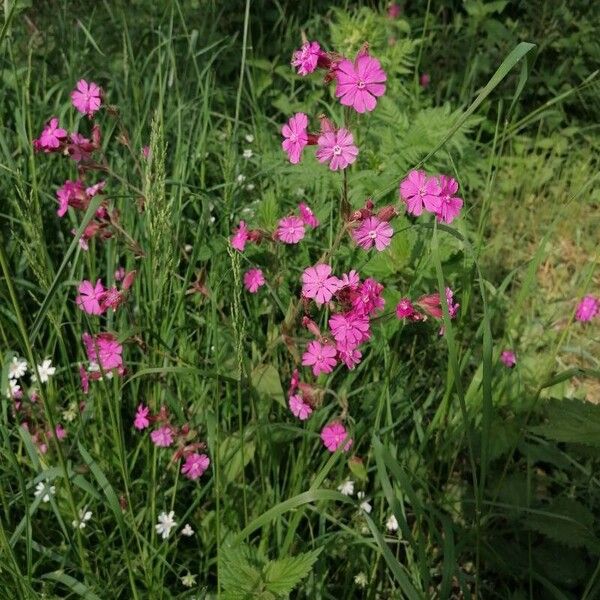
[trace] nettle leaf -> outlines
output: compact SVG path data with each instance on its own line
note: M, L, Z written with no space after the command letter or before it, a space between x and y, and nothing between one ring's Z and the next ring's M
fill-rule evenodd
M552 400L547 403L547 422L542 425L531 427L531 431L550 439L561 442L588 444L594 446L600 446L600 406L587 402L576 400Z
M243 544L234 546L226 546L222 551L220 558L220 567L219 574L220 582L223 588L223 597L229 600L249 600L256 597L254 593L260 586L262 577L259 564L249 547Z
M266 591L267 590L275 594L287 596L310 572L322 549L319 549L309 552L268 562L264 569L263 573Z

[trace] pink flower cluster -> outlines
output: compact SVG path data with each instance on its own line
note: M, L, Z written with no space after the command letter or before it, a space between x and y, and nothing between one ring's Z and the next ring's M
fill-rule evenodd
M136 271L131 271L122 277L121 291L115 286L106 289L99 278L94 285L90 280L84 280L79 284L78 289L79 294L76 298L76 303L79 308L88 314L93 315L100 315L104 313L109 309L116 310L125 300L125 293L132 285L135 279Z
M443 309L440 296L438 292L422 296L413 303L409 298L404 298L400 300L396 307L396 315L400 320L419 321L424 321L429 316L439 319L443 318ZM451 319L455 318L458 312L460 305L454 301L454 293L448 286L445 290L445 301L448 307L449 315ZM421 309L421 313L417 308Z
M591 295L587 295L580 301L576 309L575 318L577 321L584 322L589 322L600 314L600 299Z
M400 196L406 205L407 213L418 217L425 210L436 215L438 221L450 224L459 214L463 205L463 200L456 196L458 189L458 182L454 179L445 175L441 175L430 177L424 172L419 170L412 170L400 184Z

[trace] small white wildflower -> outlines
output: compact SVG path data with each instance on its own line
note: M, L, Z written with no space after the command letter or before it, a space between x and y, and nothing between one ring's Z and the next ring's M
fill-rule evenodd
M79 519L71 521L74 528L84 529L86 527L86 523L92 518L92 512L85 509L88 507L79 510Z
M15 380L9 379L8 382L8 386L6 389L6 397L10 399L11 398L15 398L19 396L21 392L21 388L19 384Z
M248 143L252 143L254 140L254 136L251 134L247 134L245 137L245 139Z
M210 223L214 223L216 219L214 218L216 217L212 216L209 219Z
M396 518L394 514L392 514L388 519L386 522L386 529L390 532L395 532L398 530L399 526Z
M23 377L27 372L27 363L24 359L20 359L16 356L14 356L9 364L8 369L8 375L9 379L17 379Z
M167 539L169 536L171 531L177 524L174 518L174 511L170 511L169 513L163 512L158 516L158 523L155 527L156 531L161 535L163 539Z
M37 366L38 371L39 375L39 380L42 384L48 382L49 378L55 374L56 368L51 366L52 364L51 360L47 359L42 362L42 364ZM31 377L32 381L37 381L37 376L35 374Z
M73 401L69 404L68 408L63 411L62 416L65 421L70 422L74 421L77 417L78 411L78 407L77 403Z
M360 505L360 509L367 513L368 514L371 512L372 508L371 504L368 501L368 499L365 499L365 493L361 491L357 493L357 498L361 501Z
M187 537L191 537L194 533L194 531L192 527L191 527L189 523L187 523L181 531L181 534Z
M189 573L181 578L181 582L184 586L189 588L193 587L196 583L196 575L192 575L192 574L188 572Z
M55 495L56 490L54 485L46 486L45 482L38 482L34 494L35 497L41 497L42 501L46 503L50 501L51 496Z
M240 185L241 184L246 180L246 176L243 174L239 174L237 177L237 181Z
M305 194L305 192L304 188L297 188L296 193L297 196L304 196Z
M184 247L184 251L187 253L189 253L193 250L193 246L190 244L186 244Z
M338 490L342 495L347 496L352 496L354 493L354 483L353 481L349 479L344 482L338 486Z
M357 586L363 588L367 586L368 582L367 577L365 573L361 572L362 573L359 573L354 577L354 581Z
M255 189L255 185L251 183L250 183L246 185L246 190L249 191L253 191Z
M250 149L248 148L243 151L243 158L248 159L250 159L253 155L253 151Z

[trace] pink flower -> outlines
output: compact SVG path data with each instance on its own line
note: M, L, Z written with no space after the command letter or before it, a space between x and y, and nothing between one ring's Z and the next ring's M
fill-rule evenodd
M148 158L150 154L150 146L146 145L144 147L143 145L141 152L144 159L148 159Z
M319 136L317 143L318 147L316 154L317 159L322 163L329 163L329 168L334 171L340 169L344 169L350 164L354 163L358 154L359 150L353 143L353 136L346 128L340 128L337 132L333 131L328 131Z
M377 103L377 97L384 95L386 87L384 83L387 77L378 60L366 54L361 54L356 59L354 63L348 59L344 59L337 64L336 73L337 82L335 94L339 98L342 105L353 107L357 112L361 113L374 110Z
M343 273L341 280L341 289L346 288L351 289L349 290L354 290L358 287L360 283L360 279L359 274L354 270L352 270L348 273Z
M353 230L352 235L354 239L361 248L368 250L374 245L378 251L382 251L390 244L393 230L389 223L382 221L375 216L371 216L363 220L357 228Z
M428 211L436 213L440 210L440 200L439 195L441 191L440 187L435 178L430 178L422 171L412 170L404 180L400 183L400 195L406 204L408 213L417 216L421 215L424 207Z
M111 308L114 312L124 301L126 297L117 288L113 286L112 288L106 289L102 297L101 303L101 307L104 311Z
M412 318L416 312L412 303L409 298L402 298L396 307L396 316L400 319Z
M89 377L87 372L84 367L81 364L79 367L79 372L81 384L81 387L84 394L87 394L89 390Z
M156 447L169 447L173 442L173 437L171 427L167 425L165 425L151 432L150 436L153 443Z
M598 315L600 309L598 299L591 295L587 295L579 303L576 310L575 319L581 322L588 322Z
M439 199L439 208L436 212L438 220L445 223L451 223L460 212L463 205L463 199L454 196L458 190L458 182L454 179L441 174L440 181L441 189Z
M354 348L364 341L368 340L370 336L369 320L367 315L351 312L344 314L337 314L332 316L329 320L329 326L338 345Z
M77 180L75 181L67 180L56 192L59 204L57 215L62 218L66 213L69 206L71 206L76 209L87 208L88 201L82 181Z
M318 220L311 209L308 205L304 203L299 203L298 207L300 214L300 216L305 225L309 226L312 228L316 228L319 224Z
M361 351L358 348L346 345L337 344L338 357L347 367L348 369L352 369L361 361L362 355Z
M150 411L149 407L148 407L143 404L138 405L133 424L136 429L142 430L148 427L150 423L149 417Z
M261 269L255 268L256 269L251 269L246 272L243 277L244 283L245 288L251 293L256 293L260 287L261 287L265 284L265 280Z
M278 224L278 228L276 232L276 237L281 241L288 244L296 244L305 236L304 222L299 217L293 216L281 218Z
M307 41L303 45L300 50L294 51L291 64L296 68L299 75L304 76L315 71L317 67L318 60L321 54L321 51L319 43L315 41L311 42Z
M70 142L68 146L68 151L71 159L72 159L76 162L89 159L91 154L96 148L93 142L76 132L69 135Z
M67 432L60 423L55 426L55 433L57 440L61 440L67 437Z
M333 368L336 364L336 348L329 344L322 344L318 341L314 340L309 343L305 352L302 358L302 366L312 366L313 375L317 376L322 373L328 373L332 372Z
M302 292L303 296L307 298L313 298L318 305L322 304L329 301L333 297L334 293L340 289L341 281L336 277L331 275L332 270L330 266L325 264L318 264L314 266L307 268L302 275L302 283L303 281Z
M58 149L62 141L66 139L68 134L66 130L59 127L59 121L57 117L52 117L40 135L38 139L34 141L34 148L37 150L42 150L45 152L51 152Z
M325 426L322 430L320 436L325 446L330 452L334 452L345 442L343 449L344 452L348 451L352 444L353 440L348 438L348 434L344 426L338 422L334 422Z
M105 291L102 283L99 278L94 286L89 280L84 280L80 283L78 288L79 294L76 298L76 303L79 308L88 314L93 315L101 315L105 310L101 305Z
M392 3L388 8L387 13L388 18L393 19L395 19L399 17L402 11L402 7L401 5L396 3Z
M99 110L102 101L101 97L102 93L101 88L93 82L89 83L82 79L76 83L76 89L71 92L72 105L81 113L91 117Z
M103 191L106 185L106 181L105 180L101 180L92 186L86 188L86 191L85 189L86 194L90 199Z
M203 475L210 465L210 458L205 454L192 453L186 457L185 462L181 469L182 474L191 480L197 479Z
M429 86L430 82L431 79L429 74L425 72L421 74L419 79L419 83L421 87L426 88Z
M284 138L282 145L283 150L287 153L290 163L296 164L300 161L303 149L308 143L308 135L307 131L308 121L308 117L303 113L295 113L282 128L282 134Z
M86 353L89 361L98 364L103 370L108 371L114 369L122 370L123 365L122 360L122 346L113 334L109 333L101 333L93 337L85 332L82 337L86 349Z
M359 314L371 315L378 310L383 309L385 302L381 295L385 287L373 279L368 278L356 289L352 303L354 310Z
M290 382L288 393L291 394L297 389L298 389L299 383L299 373L298 369L294 369L294 370L291 377Z
M114 277L115 281L119 282L120 281L125 277L125 272L126 274L125 268L120 266L116 269L114 273Z
M313 411L312 407L307 403L305 403L301 395L294 394L289 396L289 407L294 416L295 416L302 421L307 420Z
M234 232L234 234L231 239L231 243L232 247L242 253L249 238L249 231L244 221L240 221L238 228Z
M515 366L517 361L516 356L514 352L510 350L506 350L501 353L500 359L503 364L508 367L511 368Z
M443 311L439 293L435 293L423 296L416 303L421 307L430 315L436 318L443 318ZM446 301L448 306L449 314L450 318L454 318L456 315L460 306L457 302L456 305L453 300L453 293L451 289L447 287L445 290Z

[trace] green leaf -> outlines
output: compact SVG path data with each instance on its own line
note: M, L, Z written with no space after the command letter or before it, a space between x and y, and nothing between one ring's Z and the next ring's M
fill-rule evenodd
M531 427L531 431L553 440L562 442L588 444L596 447L600 446L600 406L587 402L576 400L550 400L547 406L548 419L545 424Z
M100 600L99 596L92 592L89 588L79 581L61 571L56 571L44 574L40 578L56 581L61 583L79 596L87 600Z
M276 594L283 595L289 594L299 583L303 579L308 575L322 550L322 547L313 551L297 555L293 557L288 557L273 561L269 561L265 567L263 572L266 589Z
M251 377L252 385L261 397L266 397L276 401L285 407L284 392L281 383L278 370L272 364L265 364L257 366L252 372Z

